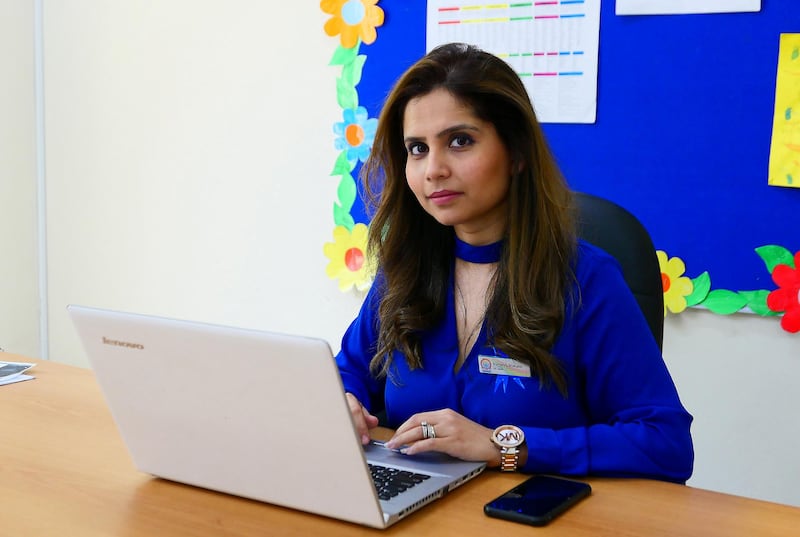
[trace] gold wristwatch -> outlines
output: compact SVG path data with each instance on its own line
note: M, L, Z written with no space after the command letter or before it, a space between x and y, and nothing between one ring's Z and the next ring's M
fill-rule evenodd
M493 432L491 440L500 449L501 457L501 461L499 469L504 472L512 472L517 470L519 459L519 447L524 443L525 439L524 433L520 428L513 425L503 425L496 428Z

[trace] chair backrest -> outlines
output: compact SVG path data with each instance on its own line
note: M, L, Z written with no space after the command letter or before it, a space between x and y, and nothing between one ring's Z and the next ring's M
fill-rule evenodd
M578 211L579 236L586 241L604 250L615 258L621 266L624 278L632 291L645 317L660 348L663 343L664 309L661 273L654 245L648 232L638 219L626 209L606 199L589 194L577 192L575 198Z

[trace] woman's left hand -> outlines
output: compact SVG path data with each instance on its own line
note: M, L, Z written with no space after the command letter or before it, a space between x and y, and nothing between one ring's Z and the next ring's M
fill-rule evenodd
M386 446L393 449L402 449L405 454L412 455L429 451L439 451L463 460L487 462L489 466L498 466L500 461L499 449L491 442L492 430L472 421L449 408L437 411L420 413L412 416L396 430L395 434ZM434 431L435 437L424 438L424 422Z

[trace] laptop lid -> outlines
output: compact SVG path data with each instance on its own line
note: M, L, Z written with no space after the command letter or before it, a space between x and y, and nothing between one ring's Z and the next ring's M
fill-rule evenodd
M102 391L136 467L154 476L378 528L387 526L478 474L485 466L479 463L467 463L435 454L410 458L373 445L364 450L354 431L341 381L329 346L325 340L192 322L71 305L67 307ZM435 477L389 501L378 500L364 452L409 471L425 471Z

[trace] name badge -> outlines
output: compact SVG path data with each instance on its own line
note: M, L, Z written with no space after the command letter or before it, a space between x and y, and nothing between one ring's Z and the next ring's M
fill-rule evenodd
M480 373L498 375L502 375L520 377L531 377L530 366L524 363L511 358L493 356L479 355L478 359L479 369Z

